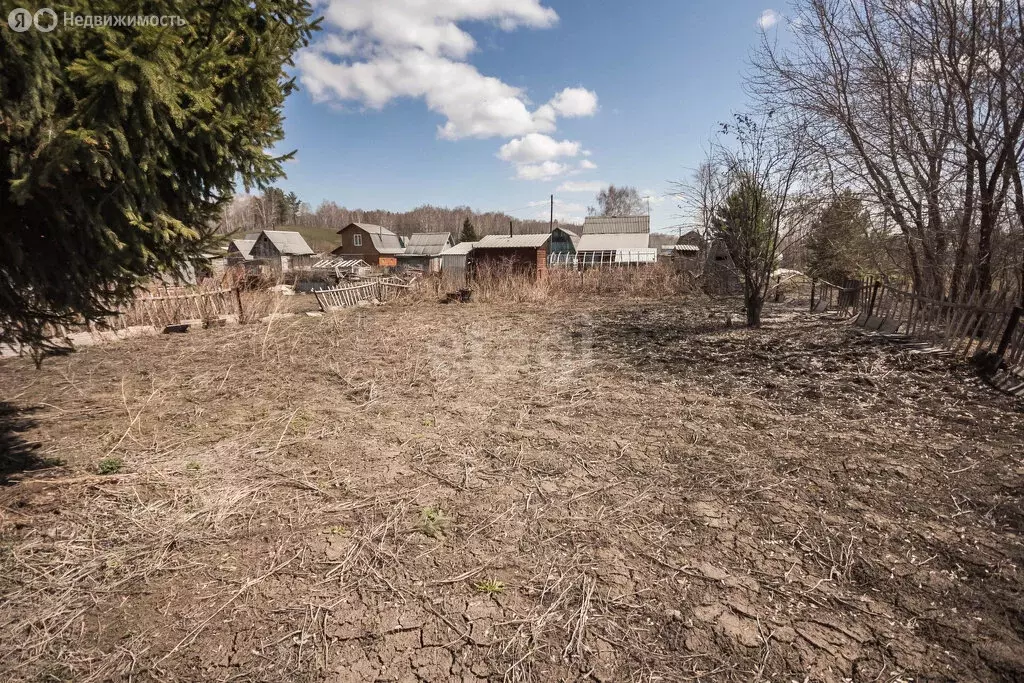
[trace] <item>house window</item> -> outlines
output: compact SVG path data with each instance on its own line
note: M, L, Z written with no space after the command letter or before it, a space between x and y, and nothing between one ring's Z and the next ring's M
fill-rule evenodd
M357 247L361 247L362 245L362 236L359 234L355 234L353 237L353 246Z

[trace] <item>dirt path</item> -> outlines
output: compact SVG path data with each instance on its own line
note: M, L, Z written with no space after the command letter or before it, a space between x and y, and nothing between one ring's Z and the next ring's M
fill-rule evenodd
M576 310L486 305L390 307L122 343L52 360L39 372L22 360L0 362L6 472L17 482L0 488L0 677L4 680L501 680L844 680L1010 680L1024 678L1024 614L1021 492L1024 485L1024 404L980 386L967 369L875 342L844 325L786 309L771 310L764 331L724 328L722 311L671 303L624 303ZM95 475L101 460L117 473Z

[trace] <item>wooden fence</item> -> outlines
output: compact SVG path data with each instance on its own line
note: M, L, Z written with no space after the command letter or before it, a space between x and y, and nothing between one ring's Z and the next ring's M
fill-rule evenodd
M357 305L361 301L385 301L390 294L398 290L406 289L412 286L398 278L388 277L380 277L352 284L317 290L312 290L320 307L323 312Z
M128 307L117 316L115 326L126 327L130 325L152 325L159 328L189 320L200 320L207 322L223 316L234 315L241 317L241 302L236 290L228 288L210 290L193 290L187 293L159 294L144 295L135 298Z
M997 385L1013 393L1024 393L1024 323L1021 306L1015 306L1005 292L990 292L983 295L975 294L960 302L927 298L880 281L848 281L841 286L819 280L812 282L811 310L820 312L831 310L855 314L854 323L865 328L922 342L930 349L947 351L956 357L975 359L991 372Z

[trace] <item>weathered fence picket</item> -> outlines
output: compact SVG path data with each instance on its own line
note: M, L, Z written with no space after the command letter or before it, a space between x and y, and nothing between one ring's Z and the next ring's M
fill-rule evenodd
M936 349L945 349L956 357L965 358L979 357L996 372L994 383L1009 391L1024 392L1024 323L1021 306L1011 306L1006 292L973 293L964 301L951 301L928 298L875 280L863 281L847 280L841 287L823 280L812 281L811 310L817 312L832 310L855 315L854 321L857 325L923 342Z

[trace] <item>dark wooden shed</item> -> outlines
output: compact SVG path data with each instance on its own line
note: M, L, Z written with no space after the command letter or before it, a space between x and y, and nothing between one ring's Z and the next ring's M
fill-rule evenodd
M486 235L474 247L472 253L473 272L475 276L482 276L486 274L523 274L541 278L547 275L547 261L550 245L550 234L545 233L506 236L502 235Z

